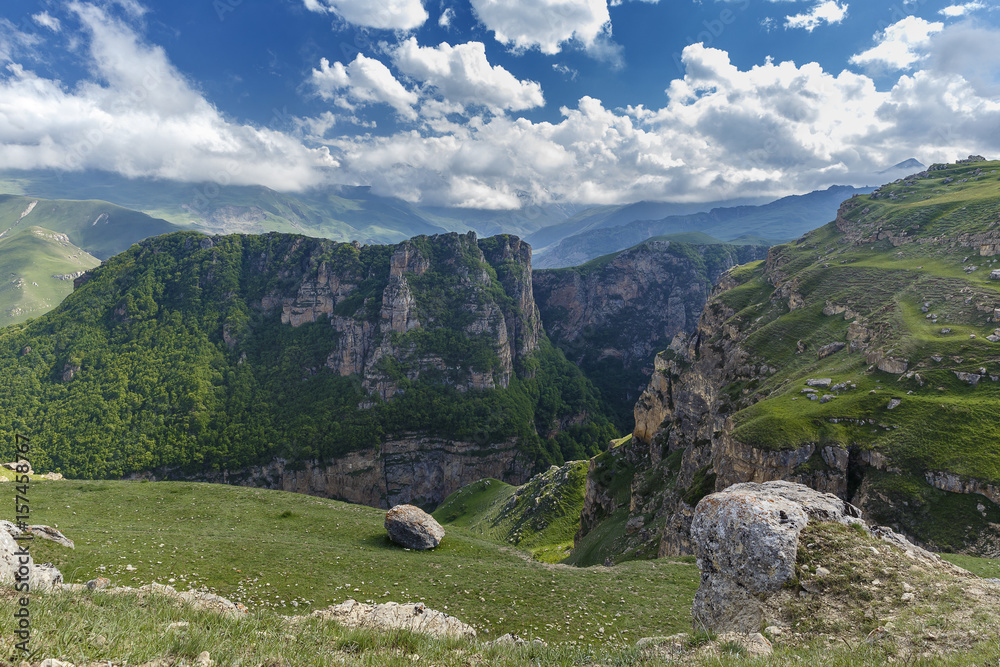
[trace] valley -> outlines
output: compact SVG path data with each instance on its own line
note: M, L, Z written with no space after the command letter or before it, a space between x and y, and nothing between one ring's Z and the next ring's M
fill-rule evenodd
M74 479L33 483L33 511L77 542L74 551L44 541L32 546L36 562L53 562L73 584L105 576L116 586L166 585L215 593L250 608L265 635L282 616L311 613L351 598L364 602L420 602L472 624L479 638L465 647L407 634L398 642L443 664L460 664L467 653L493 664L605 664L667 664L672 660L742 664L747 649L727 649L714 632L692 635L692 601L700 581L692 523L702 498L740 483L787 479L856 504L869 524L889 527L989 580L996 578L1000 542L996 438L991 427L1000 370L1000 288L992 268L1000 254L1000 163L977 160L939 166L842 202L835 220L784 245L724 244L697 232L659 237L567 269L533 269L531 246L515 236L444 233L383 245L362 245L281 233L215 235L180 230L146 238L75 276L73 292L45 315L0 329L0 428L33 434L35 467ZM100 620L45 646L68 659L194 655L204 646L218 661L285 651L344 657L348 664L391 664L411 658L361 631L318 626L304 633L314 647L235 645L217 634L210 616L185 646L155 641L138 650L117 627L127 613L107 596L93 593ZM765 635L776 663L850 664L852 651L829 650L828 636L860 639L823 616L823 605L864 605L863 633L884 621L903 626L894 644L867 647L871 661L923 651L940 665L961 657L991 659L992 644L955 639L931 651L899 602L871 600L834 577L824 597L784 603L782 619L822 615L800 632L779 619ZM409 552L387 541L383 510L402 502L432 509L448 535L434 552ZM883 543L818 527L809 539L845 553ZM10 238L55 241L68 254L74 228L55 238L36 225ZM799 550L803 578L830 557L810 546ZM544 642L499 649L485 642L507 633ZM926 585L945 590L957 570L935 565ZM63 618L77 613L55 593L39 603ZM927 596L922 612L949 616L946 596ZM154 603L161 625L190 617ZM688 635L639 645L640 638Z

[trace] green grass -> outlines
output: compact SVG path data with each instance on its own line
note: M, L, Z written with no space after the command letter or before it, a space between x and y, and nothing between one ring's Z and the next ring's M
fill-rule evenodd
M55 562L69 582L82 582L104 575L118 585L137 586L152 582L211 590L256 610L301 613L353 598L362 601L421 602L471 623L485 640L509 632L550 641L598 645L634 641L646 635L685 631L690 625L690 604L699 579L694 565L658 562L633 562L610 568L577 568L535 562L517 549L501 547L464 528L449 525L442 544L432 552L407 551L387 541L382 510L283 492L192 483L92 482L63 481L38 483L31 487L32 521L55 525L77 544L72 551L49 542L35 541L31 550L37 562Z
M534 558L546 562L558 562L566 558L573 545L573 539L579 528L588 466L588 461L575 461L539 474L520 487L515 487L494 479L481 480L460 489L447 498L433 515L445 525L465 528L474 533L501 544L510 544L530 552Z

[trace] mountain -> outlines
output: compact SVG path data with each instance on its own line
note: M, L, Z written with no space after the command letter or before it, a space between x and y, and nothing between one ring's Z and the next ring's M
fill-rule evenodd
M313 189L297 193L282 193L260 186L219 185L214 183L188 183L142 178L130 179L104 171L62 172L38 171L0 171L0 190L35 197L70 199L102 199L161 218L177 225L194 228L207 233L264 233L272 231L296 233L342 241L358 241L364 243L394 243L416 235L440 233L449 230L431 222L412 205L400 199L373 195L369 188L345 186ZM453 231L468 231L465 226Z
M925 169L925 165L914 158L910 158L879 172L880 175L889 174L895 172L915 173Z
M528 240L539 255L544 254L549 246L556 244L566 238L591 230L618 227L640 220L656 220L671 216L689 215L708 211L713 209L746 205L760 205L768 203L767 199L743 199L730 201L699 203L678 203L645 201L624 205L614 205L589 207L558 223L547 225L527 236Z
M533 274L534 293L545 329L554 344L594 382L606 403L615 414L616 424L624 432L634 427L633 406L649 380L655 353L665 348L677 333L693 331L714 283L723 272L736 265L766 257L767 247L723 244L701 233L694 232L675 236L651 239L632 248L602 257L575 268L536 270Z
M732 270L722 277L692 336L680 336L657 359L649 386L635 407L636 427L632 440L592 461L580 536L598 529L612 516L635 529L608 549L643 556L682 553L690 549L688 531L693 506L706 494L738 482L786 479L831 492L860 507L869 521L892 527L937 550L997 555L1000 551L1000 457L995 415L1000 407L1000 270L995 270L1000 252L1000 163L979 160L939 166L843 202L835 221L769 251L767 260Z
M56 306L72 291L72 281L82 272L99 264L101 259L126 249L133 243L151 235L164 233L177 228L167 222L102 201L49 200L0 194L0 275L4 277L0 290L0 326L39 316Z
M536 258L538 268L559 268L581 264L602 255L630 247L654 236L694 231L698 231L729 242L739 238L752 238L755 243L769 238L768 244L796 237L827 222L834 217L840 202L854 194L868 193L871 189L859 189L849 186L834 186L826 190L786 197L765 205L716 208L708 212L670 216L656 220L641 220L614 227L595 229L568 237L550 247Z
M587 457L615 435L588 381L545 339L532 295L530 248L514 236L478 240L475 234L420 237L392 246L362 246L289 235L207 237L193 232L179 232L144 240L77 279L75 291L55 310L29 323L0 330L0 428L7 433L29 429L39 445L33 452L35 466L75 477L188 478L282 488L380 506L407 501L433 507L461 485L486 476L519 484L539 466Z

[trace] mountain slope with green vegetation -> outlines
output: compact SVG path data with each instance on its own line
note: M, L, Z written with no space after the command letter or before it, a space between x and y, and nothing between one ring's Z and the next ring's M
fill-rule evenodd
M447 475L452 454L467 463L469 475L501 454L494 447L506 443L515 459L497 471L526 476L535 467L589 456L615 435L589 382L542 336L531 294L529 249L512 236L477 240L474 234L417 238L396 246L361 246L288 235L207 237L193 232L180 232L146 240L94 269L57 309L34 321L0 330L0 431L7 433L0 456L11 456L14 431L36 437L35 467L85 478L115 477L169 468L181 474L223 473L283 459L288 478L305 462L326 462L363 450L386 486L389 441L432 450L440 469L404 458L398 461L399 474ZM356 464L342 479L362 484ZM352 498L333 487L311 491ZM379 503L379 491L368 491L363 501Z
M494 479L479 480L450 495L434 513L435 519L447 526L461 527L500 544L510 544L529 551L536 559L548 562L557 562L565 558L573 545L573 538L579 528L588 465L588 461L572 461L561 467L553 466L547 471L535 476L523 485L513 486Z
M0 237L0 276L4 280L0 285L0 327L44 314L59 304L73 289L73 280L87 270L96 267L100 262L97 258L71 243L66 235L36 226L24 227L23 232L7 237Z
M661 537L660 553L684 549L683 540L663 528L673 520L682 528L685 509L707 492L741 481L784 478L834 492L860 506L874 522L889 525L937 549L994 555L1000 552L1000 440L995 417L1000 405L1000 270L1000 189L1000 163L976 159L933 168L845 201L835 221L771 251L767 261L731 271L705 309L696 334L687 343L660 355L653 381L637 407L636 445L647 462L632 491L650 485L647 495L634 493L630 502ZM676 491L666 491L652 479L676 480Z

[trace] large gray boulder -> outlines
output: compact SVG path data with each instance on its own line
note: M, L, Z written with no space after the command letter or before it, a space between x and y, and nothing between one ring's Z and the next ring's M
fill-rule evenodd
M406 548L417 550L428 550L437 547L445 535L444 529L433 517L417 507L403 504L393 507L387 513L384 524L391 541Z
M741 483L705 497L696 507L691 527L692 541L701 573L701 582L693 606L695 629L748 634L758 632L764 619L762 599L777 591L794 578L799 534L810 520L831 521L845 524L862 523L859 509L833 495L819 492L800 484L782 481L762 483Z

